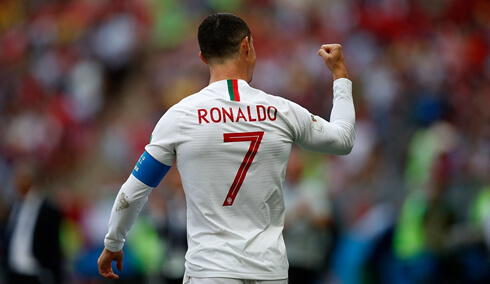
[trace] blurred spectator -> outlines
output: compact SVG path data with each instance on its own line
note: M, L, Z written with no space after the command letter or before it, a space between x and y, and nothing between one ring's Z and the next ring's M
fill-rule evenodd
M447 153L441 153L434 158L428 180L423 191L415 189L408 197L403 206L399 222L395 232L394 246L396 255L400 263L399 272L396 283L419 283L423 282L446 283L450 281L460 281L461 274L454 258L454 249L451 245L451 235L452 229L456 222L456 216L454 210L448 202L448 193L451 170L450 160Z
M289 283L293 284L298 283L310 284L319 281L320 277L325 271L333 245L333 228L327 189L324 184L319 178L306 176L305 171L305 159L296 147L293 147L287 168L286 181L284 188L284 195L286 211L284 234L283 232L289 263Z
M165 248L163 255L163 264L160 270L166 284L179 284L183 281L185 266L184 268L185 255L187 248L187 235L186 226L187 222L186 201L179 174L176 168L172 167L168 172L160 188L153 192L149 200L150 214L157 225L158 231Z
M394 209L391 205L385 202L380 202L365 209L362 215L355 219L348 230L343 231L340 236L333 255L331 272L328 276L328 283L394 283L391 272L393 269L393 258L391 252L391 245L392 229L394 221L393 215Z
M361 142L361 147L353 149L353 156L335 160L331 167L336 169L335 174L343 177L342 183L337 185L339 177L332 176L332 181L335 186L340 188L332 196L336 221L339 229L336 245L334 249L331 271L327 278L333 283L392 283L391 272L393 268L392 241L393 228L396 220L396 210L395 206L398 187L392 176L393 172L388 167L382 153L387 150L381 145L376 143L376 138L370 134L371 127L361 120L359 135L356 139ZM339 166L342 171L337 171Z
M60 211L47 200L40 183L40 172L33 164L23 163L16 165L15 174L15 185L20 199L15 203L12 209L7 229L8 239L7 264L8 270L8 283L62 283L62 257L60 241L60 228L62 217Z
M454 243L457 249L458 255L458 261L462 267L461 276L463 280L468 283L485 283L490 281L490 192L490 186L485 186L478 191L471 205L470 210L469 222L456 228Z
M482 234L484 238L484 242L488 250L490 250L490 186L486 186L480 190L480 192L475 199L475 203L473 209L474 209L473 214L473 222L475 222L475 225L482 229Z

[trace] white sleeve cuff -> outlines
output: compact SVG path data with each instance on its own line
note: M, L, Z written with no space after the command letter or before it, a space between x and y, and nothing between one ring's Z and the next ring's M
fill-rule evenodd
M336 79L333 83L334 89L337 84L348 84L351 88L352 84L352 81L346 78L340 78Z
M106 235L106 237L104 241L104 245L106 249L112 252L116 252L122 250L122 249L124 245L124 241L120 241L108 239Z

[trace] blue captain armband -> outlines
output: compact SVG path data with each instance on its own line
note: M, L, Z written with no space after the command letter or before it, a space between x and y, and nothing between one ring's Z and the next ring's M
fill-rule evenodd
M147 152L145 151L139 159L134 168L132 172L132 175L145 184L151 187L157 187L158 185L169 170L170 166L163 164L154 158Z

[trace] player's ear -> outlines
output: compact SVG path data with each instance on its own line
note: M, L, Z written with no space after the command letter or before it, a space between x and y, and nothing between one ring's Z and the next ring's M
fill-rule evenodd
M245 52L245 55L248 55L251 49L250 45L249 38L247 35L246 37L242 39L240 47L241 47L241 50Z
M202 61L207 65L209 65L207 61L203 55L202 52L199 52L199 56Z

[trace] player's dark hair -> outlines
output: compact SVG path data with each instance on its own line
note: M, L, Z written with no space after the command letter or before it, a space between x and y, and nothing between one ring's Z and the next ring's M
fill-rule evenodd
M217 13L207 17L200 25L198 29L198 39L200 50L204 58L210 63L216 61L221 62L224 60L229 58L238 53L241 41L248 36L250 41L250 30L247 24L239 17L230 13Z

